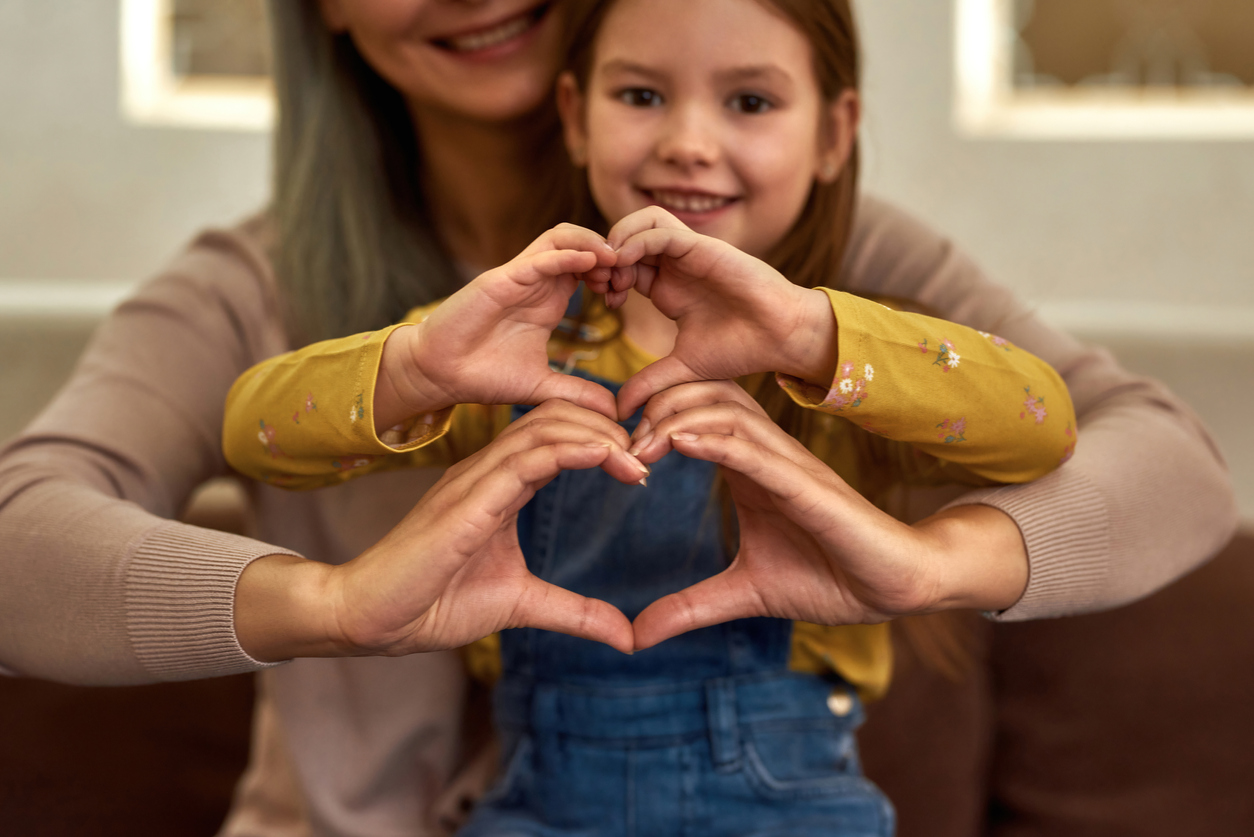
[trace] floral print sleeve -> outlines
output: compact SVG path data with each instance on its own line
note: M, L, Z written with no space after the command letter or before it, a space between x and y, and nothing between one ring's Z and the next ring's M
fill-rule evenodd
M1004 483L1027 482L1047 474L1069 458L1075 447L1075 413L1065 385L1053 367L995 335L920 314L895 311L875 301L823 288L830 297L838 326L838 360L835 378L830 387L817 386L782 374L776 378L797 404L842 417L872 433L909 444L944 461L955 463L982 477Z
M379 331L320 342L264 361L240 375L228 395L223 424L223 447L228 463L243 475L289 489L321 488L370 471L403 466L445 466L488 441L493 422L490 408L468 404L417 417L411 421L376 435L372 410L375 382L385 340L400 324ZM460 439L456 449L445 437L454 427ZM413 311L407 320L422 319L422 310ZM484 435L478 443L467 437Z

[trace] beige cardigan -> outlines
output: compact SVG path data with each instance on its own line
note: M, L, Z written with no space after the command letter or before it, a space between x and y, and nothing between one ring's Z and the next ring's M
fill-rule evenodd
M0 671L83 684L119 684L203 677L264 669L254 760L227 828L230 834L422 834L432 799L456 764L465 681L455 653L424 654L402 659L301 660L270 668L247 657L234 638L232 612L234 583L255 557L284 551L335 564L353 557L391 528L439 475L429 471L397 471L308 494L252 486L261 541L173 523L195 486L227 471L219 446L224 397L234 378L254 363L287 349L266 250L264 221L254 220L233 229L206 233L103 323L67 386L22 435L0 452ZM1052 364L1068 383L1079 420L1079 445L1070 463L1034 484L970 492L956 502L993 504L1017 520L1028 546L1032 573L1021 602L994 619L1028 619L1109 608L1144 596L1198 565L1228 541L1237 520L1227 469L1196 416L1160 384L1125 373L1108 355L1047 327L944 240L880 200L864 198L847 260L846 289L919 300L946 318L999 334Z

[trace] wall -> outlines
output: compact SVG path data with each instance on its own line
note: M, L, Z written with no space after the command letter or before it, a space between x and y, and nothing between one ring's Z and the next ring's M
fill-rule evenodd
M1254 415L1254 211L1254 142L1045 142L965 139L952 129L952 0L862 0L858 3L867 51L866 179L870 188L903 204L959 241L999 280L1039 305L1046 316L1086 338L1111 343L1128 366L1164 378L1205 415L1233 467L1246 517L1254 522L1254 446L1242 432L1244 416ZM16 431L70 363L92 313L161 264L194 230L206 224L226 223L263 204L268 173L268 139L264 134L128 126L118 115L118 4L96 0L6 0L0 6L0 331L0 387L23 394L0 409L0 439ZM67 306L48 295L60 287L88 320L57 318ZM58 326L37 331L31 314Z
M151 272L195 230L210 223L227 223L261 206L267 191L269 139L261 133L196 131L130 126L119 116L118 57L118 2L95 0L5 0L0 5L0 280L134 280Z

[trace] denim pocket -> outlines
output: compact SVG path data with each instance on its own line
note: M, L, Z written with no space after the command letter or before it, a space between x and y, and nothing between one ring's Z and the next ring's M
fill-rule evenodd
M791 722L782 724L755 726L745 730L743 742L744 768L748 781L757 793L768 799L780 800L861 794L880 796L878 789L861 775L855 739L850 725L827 722Z

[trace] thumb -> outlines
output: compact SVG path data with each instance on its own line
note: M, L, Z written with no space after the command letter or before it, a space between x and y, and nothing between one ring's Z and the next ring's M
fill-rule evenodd
M643 368L624 383L619 392L617 400L619 417L625 419L630 416L651 397L657 393L677 385L702 380L701 376L692 370L687 363L671 354Z
M532 403L539 404L552 399L561 399L601 414L617 422L617 415L614 395L606 388L589 380L547 369L533 391Z
M734 567L683 590L656 600L637 616L633 624L636 650L649 648L667 639L689 631L742 618L765 615L759 598Z
M634 635L632 625L621 611L605 601L585 597L531 575L527 588L519 598L511 619L511 627L529 627L558 632L606 644L625 654L632 654Z

